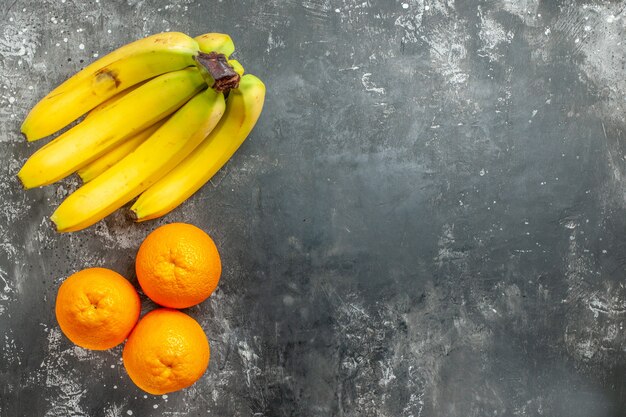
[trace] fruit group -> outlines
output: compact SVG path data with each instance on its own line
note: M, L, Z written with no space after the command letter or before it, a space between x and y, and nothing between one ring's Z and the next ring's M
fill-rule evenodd
M121 275L111 270L103 268L90 268L79 271L67 278L59 288L56 301L56 318L63 333L75 344L85 348L97 350L105 350L113 347L123 342L131 331L139 318L140 310L140 299L134 287Z
M216 289L221 273L221 263L219 253L211 237L195 226L183 223L172 223L157 228L144 240L139 249L136 259L136 271L139 283L145 294L157 303L163 306L173 308L187 308L204 301Z
M96 223L148 189L189 157L194 161L184 165L167 181L148 193L139 206L133 208L131 216L137 221L159 217L175 208L207 182L228 160L250 133L263 107L265 87L259 79L249 74L244 75L244 67L237 61L228 59L235 48L231 38L227 34L211 33L192 38L182 33L171 32L154 35L128 44L92 63L56 88L34 106L21 127L28 141L34 141L56 132L87 113L81 121L39 149L25 163L17 175L25 188L45 186L77 172L86 184L69 197L51 216L59 232L77 231ZM225 97L229 96L229 111L224 115ZM219 132L210 135L217 123L221 122ZM202 149L190 156L202 142ZM177 193L168 193L174 186ZM160 200L164 192L168 197ZM195 111L191 117L190 107Z
M186 388L191 385L201 377L207 368L210 356L210 350L208 341L202 328L194 319L179 311L168 309L158 309L152 311L142 318L129 337L123 351L123 362L126 370L131 379L139 388L153 395L160 395Z

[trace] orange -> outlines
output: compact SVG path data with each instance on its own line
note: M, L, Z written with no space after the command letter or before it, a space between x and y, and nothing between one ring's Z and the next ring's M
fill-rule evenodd
M111 270L103 268L89 268L78 272L67 278L59 288L56 300L56 318L63 333L75 344L85 348L97 350L105 350L113 347L124 341L131 331L139 318L140 310L140 300L137 292L130 282L119 274Z
M160 308L152 311L142 318L130 335L123 351L123 363L130 378L139 388L153 395L159 395L179 390L190 386L202 376L207 368L210 356L210 350L207 338L203 330L196 320L181 312L173 309Z
M136 259L136 272L139 283L145 294L155 302L163 306L173 308L186 308L198 304L210 296L217 286L221 273L221 263L219 254L214 242L209 235L197 227L186 223L173 223L159 227L149 234L140 246Z

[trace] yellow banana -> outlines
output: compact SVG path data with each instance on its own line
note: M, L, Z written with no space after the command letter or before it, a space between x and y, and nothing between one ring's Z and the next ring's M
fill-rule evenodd
M104 154L127 138L150 126L174 112L205 86L202 76L196 68L188 68L183 70L167 73L153 79L96 114L80 123L41 148L28 159L18 174L24 186L28 188L50 184L68 175Z
M157 182L140 195L131 208L131 214L138 222L163 216L175 208L201 188L230 158L248 136L259 117L263 107L265 94L265 87L261 80L251 74L243 75L238 89L230 90L224 115L218 125L198 147L182 162Z
M37 140L58 131L101 103L123 90L135 84L155 76L195 65L193 57L198 53L198 43L192 38L182 33L168 32L150 36L128 44L103 57L77 73L52 91L33 107L22 125L21 130L29 141Z
M142 131L136 135L129 138L111 150L77 171L77 173L84 183L88 182L105 171L134 150L154 133L166 120L162 120Z
M103 173L84 185L68 197L51 216L59 232L76 231L87 227L102 219L138 195L177 165L207 136L216 125L224 112L225 106L223 95L209 89L198 94L173 115L165 124L135 150Z

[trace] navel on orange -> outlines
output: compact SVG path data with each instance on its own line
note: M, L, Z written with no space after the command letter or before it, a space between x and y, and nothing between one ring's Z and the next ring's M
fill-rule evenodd
M123 342L129 334L138 320L140 312L140 300L137 292L130 282L119 274L111 270L103 268L88 268L73 274L64 281L60 287L57 295L55 312L57 320L62 331L72 342L81 347L97 350L105 350L113 347Z
M206 370L209 362L210 350L207 338L203 330L196 320L177 310L162 308L151 311L142 318L130 335L123 351L123 363L130 378L139 388L153 395L159 395L179 390L188 387L198 380Z
M197 227L186 223L173 223L159 227L149 234L140 246L136 259L136 271L139 283L145 294L155 302L163 306L173 308L186 308L198 304L210 296L217 286L221 273L221 263L219 254L214 242L209 235Z

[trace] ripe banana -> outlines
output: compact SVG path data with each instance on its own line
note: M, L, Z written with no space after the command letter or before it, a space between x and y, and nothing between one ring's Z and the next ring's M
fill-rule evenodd
M261 80L250 74L242 76L239 88L230 91L226 106L226 110L222 119L216 127L200 145L183 161L157 182L142 193L131 208L131 214L138 222L163 216L175 208L201 188L230 158L248 136L259 117L263 107L265 94L265 87Z
M154 133L166 120L162 120L142 131L136 135L129 138L111 150L77 171L77 173L84 183L88 182L105 171L134 150Z
M79 117L114 95L135 84L155 76L194 65L193 57L198 53L199 45L194 39L182 33L168 32L154 35L129 43L89 65L56 88L34 106L22 124L21 130L29 141L40 139L61 129Z
M87 227L102 219L138 195L177 165L206 137L217 124L224 112L225 106L223 95L209 89L198 94L173 115L149 138L136 149L113 166L77 190L64 201L51 216L59 232L77 231Z
M28 159L18 174L18 176L26 188L30 188L50 184L68 175L104 154L125 139L141 131L174 112L198 92L206 86L197 68L188 68L161 75L146 83L119 100L78 124L41 148Z

